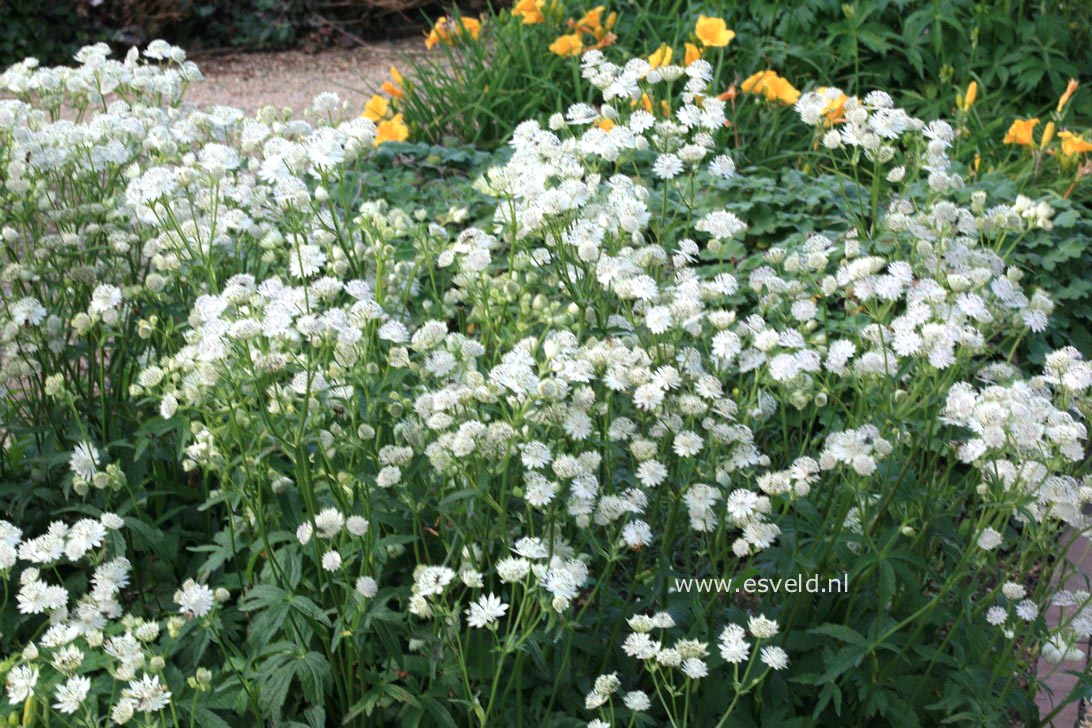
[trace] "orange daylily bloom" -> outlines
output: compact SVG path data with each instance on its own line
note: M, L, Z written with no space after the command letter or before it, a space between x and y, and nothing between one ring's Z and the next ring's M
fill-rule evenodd
M718 99L722 101L733 101L738 95L738 90L737 86L733 83L727 90L718 96Z
M646 112L651 113L653 109L653 105L651 99L648 94L643 92L641 97L641 101L642 105Z
M393 97L398 98L404 98L405 95L403 91L393 83L389 81L387 81L380 85L382 90Z
M402 75L394 65L389 66L389 72L393 79L394 83L400 87L404 86L404 79Z
M1040 149L1045 149L1052 139L1055 131L1055 125L1053 121L1046 123L1040 142Z
M544 0L521 0L512 6L512 15L518 17L522 17L522 24L527 25L543 23L546 19L541 11L544 4Z
M1067 88L1060 98L1056 109L1056 113L1060 113L1072 97L1080 85L1076 79L1071 79L1068 81Z
M844 107L849 98L846 94L840 93L838 96L828 101L821 112L825 117L825 124L829 126L842 122L844 115ZM826 89L821 88L818 92L823 93Z
M684 65L688 66L701 58L701 50L694 44L688 42L684 44L685 52Z
M958 105L961 111L965 113L972 107L977 97L978 87L977 82L972 80L969 84L965 93L959 101Z
M374 122L378 122L386 116L389 110L389 103L386 98L378 95L373 95L370 100L366 103L362 116Z
M668 101L666 99L661 101L661 111L662 115L666 118L670 118L671 114L671 107Z
M1061 146L1063 155L1069 157L1092 152L1092 142L1085 141L1081 136L1068 131L1061 131L1058 135L1062 140Z
M652 70L663 66L669 65L672 59L673 51L670 46L663 44L647 58Z
M577 31L590 34L598 38L600 33L603 29L602 14L605 10L605 6L598 6L590 10L580 19L571 25Z
M703 15L698 18L695 28L695 34L702 44L708 47L725 47L736 35L734 31L727 29L725 21L720 18L708 17Z
M606 132L611 131L615 126L615 122L610 119L601 117L595 121L594 126L601 129Z
M559 36L549 47L550 51L560 56L571 56L578 55L583 51L584 45L582 37L578 31L573 33Z
M1014 120L1003 140L1003 144L1010 144L1021 145L1030 147L1034 144L1033 135L1033 129L1039 122L1038 118L1024 120Z
M769 101L777 101L785 105L794 105L800 96L800 92L785 79L772 70L767 70L754 73L742 82L741 88L744 93L764 94Z
M459 19L460 27L456 27L445 15L438 19L425 40L426 48L431 49L441 42L451 44L460 32L467 33L473 41L479 39L481 28L481 20L465 17Z
M409 129L404 123L402 114L396 114L391 119L383 120L377 124L376 135L374 143L375 146L388 142L402 142L407 140L409 135Z

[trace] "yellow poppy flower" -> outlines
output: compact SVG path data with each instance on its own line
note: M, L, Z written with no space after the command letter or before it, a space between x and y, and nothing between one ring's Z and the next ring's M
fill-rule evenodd
M673 51L670 46L663 44L647 58L652 70L663 66L669 65L672 59Z
M735 36L735 32L727 29L725 21L720 18L708 17L703 15L698 18L695 28L695 34L702 44L708 47L723 47L729 44Z
M522 24L527 25L543 23L546 19L541 11L544 4L544 0L521 0L514 4L512 10L512 15L518 17L522 17Z
M1003 144L1010 144L1021 145L1031 147L1033 144L1033 129L1039 122L1038 118L1024 120L1014 120L1003 140Z
M582 36L578 31L573 33L559 36L549 47L550 51L560 56L570 56L579 55L582 51L584 46Z
M378 122L387 115L389 108L389 103L386 98L378 95L373 95L366 104L362 115L366 118L374 122Z
M374 143L375 146L388 142L402 142L407 140L409 135L409 129L404 123L402 114L396 114L390 119L381 121L377 126L376 135Z

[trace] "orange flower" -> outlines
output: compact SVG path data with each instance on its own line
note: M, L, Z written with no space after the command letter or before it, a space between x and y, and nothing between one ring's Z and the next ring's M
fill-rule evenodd
M396 114L391 119L383 120L377 124L376 135L374 143L375 146L388 142L402 142L407 140L409 135L409 129L404 123L402 114Z
M785 105L794 105L800 96L800 92L785 79L780 77L777 73L771 70L767 70L754 73L742 82L741 88L744 93L764 94L768 101L777 101Z
M688 66L701 58L701 50L694 44L688 42L684 44L685 52L684 65Z
M1040 142L1040 149L1045 149L1052 139L1055 131L1055 125L1052 120L1045 125Z
M1092 143L1084 140L1081 136L1068 131L1062 131L1057 135L1063 140L1061 146L1063 155L1070 157L1087 153L1092 151Z
M583 50L584 46L582 36L578 31L573 33L559 36L549 47L550 51L560 56L572 56L579 55Z
M969 84L965 93L959 101L958 105L961 111L965 113L968 112L973 105L977 97L978 87L977 82L972 80Z
M374 94L366 104L362 116L374 122L378 122L386 116L389 110L389 103L386 98Z
M702 44L708 47L723 47L729 44L735 36L735 32L727 29L725 21L720 18L707 17L703 15L698 18L695 28L695 34Z
M544 0L521 0L512 7L512 15L518 17L522 17L522 24L527 25L543 23L546 20L541 10L544 4Z
M661 111L662 115L666 118L670 118L671 114L671 107L668 101L666 99L661 101Z
M651 99L648 94L643 92L641 98L641 103L646 112L651 113L653 109L653 105Z
M382 90L393 97L398 98L404 98L405 94L400 88L390 81L387 81L380 85Z
M839 95L828 100L821 113L825 116L825 125L830 126L839 123L843 120L844 112L844 107L849 97L843 93L839 93ZM828 90L821 87L818 91L821 95Z
M459 19L460 26L456 28L446 16L442 16L437 21L426 38L425 44L428 49L432 49L441 42L451 45L459 33L467 33L471 39L477 40L480 36L481 26L480 20L466 17Z
M1061 113L1063 109L1077 90L1079 85L1078 81L1075 79L1071 79L1068 81L1067 88L1060 98L1056 109L1057 113Z
M1027 120L1014 120L1003 140L1003 144L1010 144L1021 145L1031 147L1033 144L1033 129L1039 122L1039 118L1034 118Z
M594 122L594 126L601 129L606 132L610 131L616 126L613 120L607 118L601 117Z
M652 69L654 69L671 64L670 63L674 52L670 46L663 44L654 52L649 56L648 61Z
M597 6L586 13L583 17L572 24L573 29L579 32L590 34L598 38L603 31L602 14L605 10L605 6Z

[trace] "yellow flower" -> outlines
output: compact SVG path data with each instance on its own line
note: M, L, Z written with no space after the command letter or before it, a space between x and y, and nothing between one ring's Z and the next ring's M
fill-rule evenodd
M393 81L386 81L381 84L381 89L392 97L400 99L404 98L405 94L403 90L404 84L404 78L393 64L389 69Z
M1055 125L1053 121L1049 121L1046 125L1042 134L1040 145L1040 149L1045 149L1052 139L1055 131Z
M976 81L971 81L968 86L966 91L959 105L960 110L966 113L973 105L977 97L978 87Z
M653 109L653 105L651 99L648 94L643 92L641 97L641 101L642 105L646 112L651 113Z
M1071 79L1068 81L1067 88L1060 98L1056 109L1057 113L1060 113L1074 94L1078 88L1079 84L1076 79Z
M606 132L611 131L615 126L614 120L602 117L595 121L594 126L599 128Z
M649 56L648 61L652 69L654 69L671 64L670 63L674 52L670 46L663 44L654 52Z
M694 44L688 42L684 44L685 52L684 65L688 66L701 58L701 50Z
M1014 120L1003 140L1003 144L1010 144L1021 145L1031 147L1033 144L1033 129L1039 122L1039 118L1034 118L1027 120Z
M512 10L512 15L518 17L522 17L522 24L527 25L543 23L546 19L541 11L544 4L544 0L521 0L514 4Z
M1081 136L1068 131L1062 131L1057 134L1063 140L1061 146L1063 155L1069 157L1086 153L1092 151L1092 143L1084 140Z
M362 115L373 122L377 122L386 117L389 109L389 104L386 98L378 95L373 95L366 104Z
M374 142L375 146L388 142L402 142L407 140L409 135L409 129L404 123L402 114L396 114L390 119L381 121L377 126L375 141Z
M698 18L695 28L695 34L702 44L708 47L725 47L735 36L735 32L727 29L725 21L720 18L708 17L703 15Z
M560 56L570 56L579 55L582 51L584 46L582 36L578 31L573 33L559 36L549 47L550 51Z

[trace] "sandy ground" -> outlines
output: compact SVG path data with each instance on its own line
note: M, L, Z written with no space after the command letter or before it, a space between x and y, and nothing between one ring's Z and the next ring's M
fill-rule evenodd
M204 81L189 87L185 98L199 105L220 104L238 107L252 113L269 104L301 111L309 106L312 98L319 92L333 91L352 107L361 108L382 82L389 79L389 67L400 62L408 55L424 52L422 38L413 37L387 41L377 41L366 46L349 49L331 49L316 53L293 51L270 53L237 53L226 55L194 57L205 77Z

